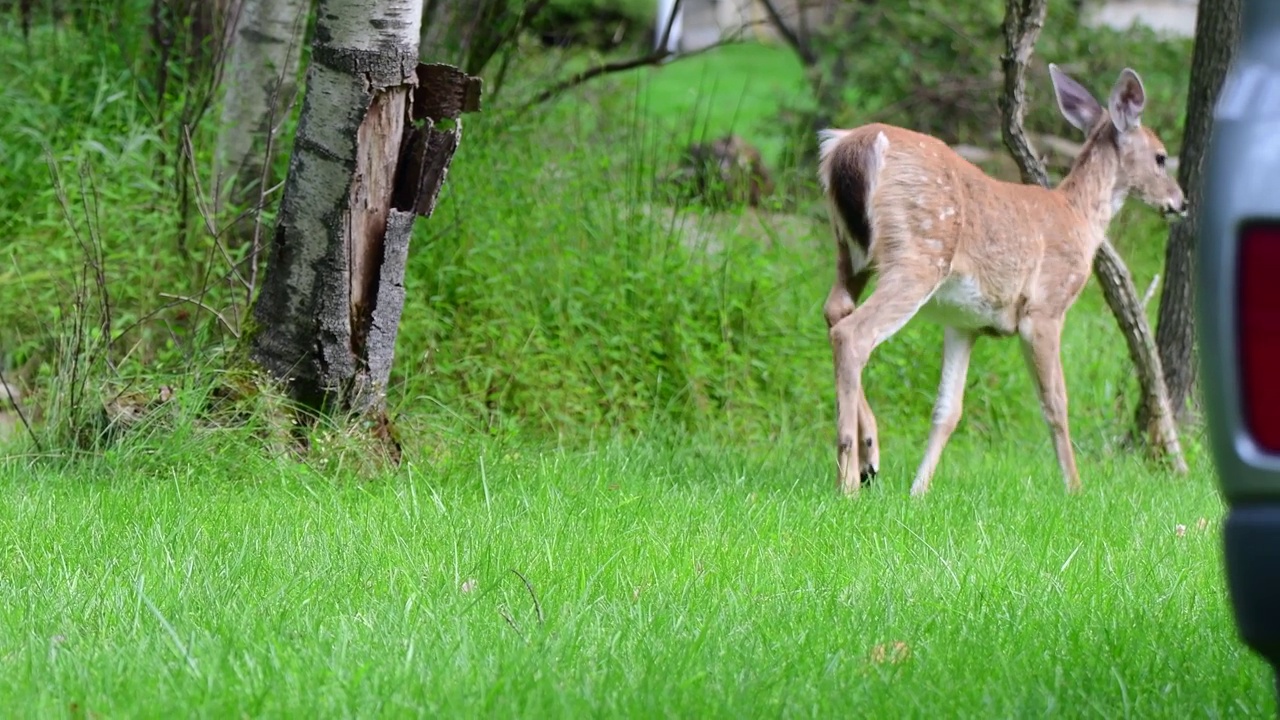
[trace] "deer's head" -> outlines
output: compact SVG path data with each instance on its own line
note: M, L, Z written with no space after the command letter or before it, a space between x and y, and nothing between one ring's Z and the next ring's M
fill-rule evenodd
M1146 204L1169 216L1185 216L1187 209L1184 193L1167 168L1167 152L1163 143L1153 131L1141 125L1141 116L1147 98L1140 76L1132 69L1124 68L1112 89L1105 110L1085 88L1051 63L1050 72L1060 111L1073 126L1086 133L1096 142L1111 144L1117 152L1119 163L1115 192L1117 203L1129 194L1135 194Z

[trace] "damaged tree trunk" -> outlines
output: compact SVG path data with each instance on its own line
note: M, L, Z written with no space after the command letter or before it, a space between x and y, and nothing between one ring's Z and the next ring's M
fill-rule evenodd
M1145 430L1153 448L1163 451L1177 473L1186 473L1188 469L1182 452L1154 337L1128 270L1120 256L1108 240L1104 239L1094 259L1094 274L1125 338L1142 392L1142 404L1150 421ZM1000 105L1004 120L1002 131L1004 141L1019 166L1024 182L1049 186L1049 178L1044 166L1031 149L1023 123L1025 104L1025 70L1044 22L1047 0L1006 0L1006 15L1004 23L1006 54L1002 59L1005 83Z
M461 135L460 114L478 109L480 81L448 65L419 65L418 46L423 0L384 3L377 0L320 0L303 106L262 290L254 305L249 357L284 384L292 397L315 411L356 414L385 422L385 395L404 298L404 273L414 216L430 216Z

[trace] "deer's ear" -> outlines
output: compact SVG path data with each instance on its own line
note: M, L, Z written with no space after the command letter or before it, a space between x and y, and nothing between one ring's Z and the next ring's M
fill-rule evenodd
M1059 108L1064 117L1076 128L1086 133L1090 131L1101 115L1102 108L1090 92L1051 62L1049 66L1050 74Z
M1133 70L1129 68L1124 68L1111 92L1109 100L1109 108L1112 120L1118 130L1125 132L1139 125L1142 112L1145 105L1145 91L1140 76Z

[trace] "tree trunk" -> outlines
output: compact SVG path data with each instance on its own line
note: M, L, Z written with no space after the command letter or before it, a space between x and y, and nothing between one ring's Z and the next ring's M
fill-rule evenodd
M312 409L385 418L384 399L404 297L403 280L414 215L429 216L461 135L460 113L478 109L480 82L449 66L417 63L422 0L387 3L376 0L320 0L301 116L262 291L254 304L250 357L287 386L291 395Z
M241 0L234 30L230 37L224 77L225 93L215 163L217 198L230 202L237 209L258 206L263 192L276 183L269 170L278 151L276 132L286 117L296 95L299 58L310 4L307 0ZM252 217L237 224L232 236L241 241L252 232Z
M1179 182L1186 192L1190 210L1188 219L1171 227L1166 248L1164 280L1159 305L1156 338L1171 405L1178 419L1187 419L1196 373L1194 350L1194 325L1193 262L1203 190L1201 181L1204 155L1212 128L1214 103L1239 42L1241 0L1219 0L1211 4L1203 3L1197 15L1195 43L1193 53L1183 143L1179 163Z
M1143 306L1138 297L1131 275L1120 256L1108 240L1104 240L1094 259L1093 270L1106 300L1125 338L1142 393L1141 415L1147 422L1137 426L1137 430L1145 433L1152 447L1161 450L1171 460L1174 470L1179 473L1186 473L1188 469L1181 449L1174 415L1163 379L1163 372L1155 341Z
M1163 379L1163 374L1150 327L1128 270L1122 259L1105 238L1094 259L1094 274L1125 338L1142 391L1142 405L1151 421L1145 427L1153 447L1160 449L1168 456L1176 472L1183 473L1187 471ZM1047 9L1047 0L1006 0L1006 15L1003 28L1006 41L1006 52L1003 58L1004 91L998 103L1003 116L1002 137L1018 165L1024 182L1049 186L1049 178L1043 164L1034 153L1026 136L1023 120L1025 105L1025 70L1043 25Z

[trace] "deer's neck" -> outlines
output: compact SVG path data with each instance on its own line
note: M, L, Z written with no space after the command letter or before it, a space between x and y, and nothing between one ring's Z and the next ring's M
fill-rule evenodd
M1119 153L1115 137L1116 131L1110 120L1104 117L1103 121L1091 132L1069 171L1056 189L1088 222L1095 242L1100 243L1113 216L1117 211L1126 194L1121 186Z

